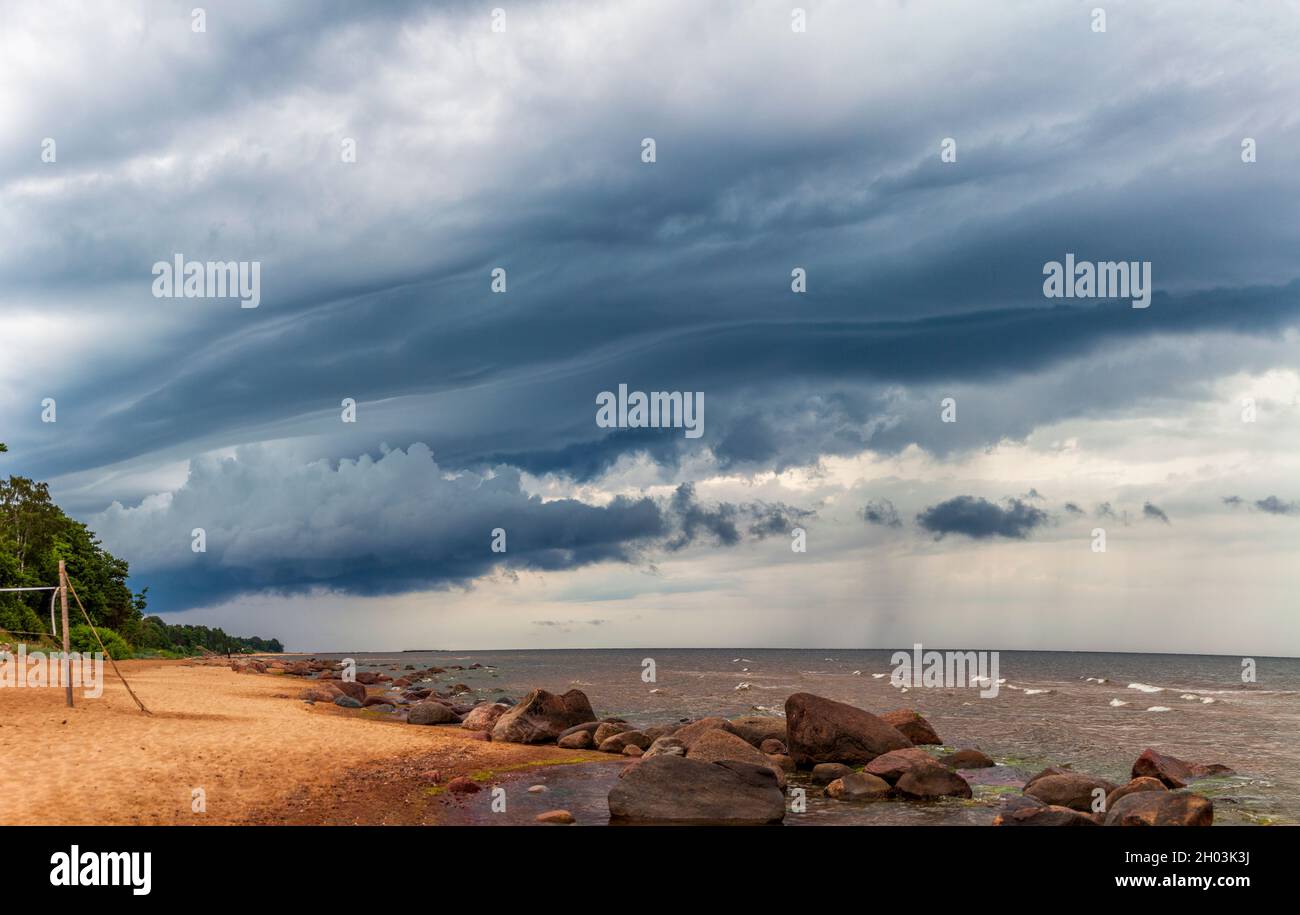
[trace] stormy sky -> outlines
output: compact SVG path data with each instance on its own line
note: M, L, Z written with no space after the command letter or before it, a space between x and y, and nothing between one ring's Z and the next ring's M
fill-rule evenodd
M1218 2L802 2L807 30L796 31L788 2L221 3L196 22L193 3L19 3L0 21L0 442L0 471L48 479L61 505L96 530L165 617L275 637L304 650L585 646L911 646L1300 654L1300 219L1299 18L1289 5ZM1044 265L1070 254L1081 261L1150 262L1154 293L1147 309L1120 298L1045 298ZM259 263L261 305L244 310L235 298L155 298L152 265L175 258ZM598 426L596 397L619 388L704 394L703 433Z

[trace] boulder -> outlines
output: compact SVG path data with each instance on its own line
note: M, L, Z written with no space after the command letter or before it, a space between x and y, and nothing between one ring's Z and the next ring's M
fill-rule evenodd
M742 717L730 720L728 729L757 748L767 739L775 739L782 742L786 741L786 723L784 719L771 716L760 716L756 715Z
M813 766L811 773L811 777L814 784L827 785L831 782L850 774L854 771L851 767L840 763L823 763Z
M499 717L491 732L493 741L517 743L537 743L556 739L566 728L594 720L596 717L585 694L575 689L558 696L541 689L535 689L519 703Z
M771 768L776 776L778 787L784 787L785 779L783 770L752 745L740 736L721 729L713 729L702 733L691 745L686 753L687 759L699 759L712 762L720 762L725 760L738 761Z
M653 740L657 740L661 737L673 736L682 725L675 723L671 724L659 725L644 728L640 729Z
M1098 825L1091 816L1065 807L1045 804L1031 797L1022 796L1006 797L1002 809L992 822L996 826L1094 826Z
M780 740L773 738L766 738L759 745L760 751L767 755L787 755L787 749L784 743Z
M684 746L689 747L696 737L709 730L720 728L731 731L730 722L720 717L707 717L682 725L671 734L682 741Z
M640 731L632 730L626 730L609 737L599 744L598 748L601 752L610 753L623 753L626 747L635 746L643 751L649 748L652 743L649 737Z
M331 685L335 686L341 693L350 697L359 702L363 702L367 695L365 686L358 682L352 681L339 680L337 681L331 681Z
M611 821L672 824L757 825L782 822L785 811L785 799L770 768L727 760L717 763L665 754L642 760L625 770L607 797Z
M1210 826L1213 822L1213 803L1205 797L1189 793L1164 791L1139 791L1119 798L1109 809L1104 821L1106 826Z
M395 700L391 697L385 696L368 696L362 702L363 707L371 707L385 705L392 707L396 704Z
M549 811L536 816L536 822L547 824L567 825L575 823L574 815L565 809Z
M364 685L373 685L381 682L382 675L373 671L358 671L355 675L355 682Z
M881 720L892 726L906 737L915 745L941 745L942 741L928 721L918 713L909 709L900 709L880 715Z
M629 724L617 722L599 722L593 732L593 744L599 746L608 739L621 733L633 730Z
M464 717L461 723L461 727L467 730L478 731L491 731L496 722L507 709L503 706L493 703L484 702L472 708Z
M439 702L432 700L425 700L412 705L409 710L408 723L419 725L433 725L453 723L458 723L460 719L451 708Z
M682 741L674 736L666 736L655 739L643 755L642 759L649 759L661 755L686 756L686 748Z
M590 735L593 734L602 722L594 721L590 721L567 728L559 735L560 739L578 732L584 732ZM509 708L502 700L497 700L497 704Z
M911 741L894 728L870 713L852 706L808 693L796 693L786 700L787 742L791 755L800 767L810 767L823 762L839 762L852 765L864 764L889 751L913 747Z
M782 754L767 754L770 761L785 773L791 774L795 772L797 768L792 757Z
M560 737L557 742L558 747L565 749L576 750L583 750L591 748L593 744L591 732L586 730L578 730Z
M930 799L948 796L972 798L972 791L968 783L953 771L932 760L928 766L915 766L905 771L895 784L896 790L905 797L913 799Z
M361 702L347 695L338 695L333 701L335 705L345 708L362 708Z
M332 692L322 688L308 688L301 691L297 697L301 700L312 702L332 702L336 696L342 693Z
M864 767L863 771L880 777L893 785L908 771L918 767L926 767L936 764L935 759L923 750L912 748L906 748L885 753L873 760Z
M482 790L480 785L476 782L469 778L464 776L460 776L452 779L445 788L448 792L456 794L471 794L476 793Z
M1080 773L1069 773L1046 775L1037 779L1024 789L1024 793L1047 804L1067 807L1080 812L1090 813L1102 806L1096 801L1109 795L1117 786L1104 780Z
M996 765L992 759L977 749L962 749L945 757L939 762L953 769L971 769L990 768Z
M1154 777L1138 777L1109 793L1106 798L1105 810L1109 811L1120 798L1136 792L1147 791L1164 791L1168 790L1164 783Z
M632 743L630 743L623 747L622 755L630 757L638 757L642 756L644 752L640 747Z
M888 795L891 790L890 785L879 777L865 773L851 772L849 774L834 780L826 787L825 792L827 796L837 800L850 801L861 801L877 799Z
M1132 767L1132 778L1145 777L1157 778L1170 788L1181 788L1194 779L1220 774L1233 774L1232 768L1219 764L1205 764L1191 763L1175 757L1159 753L1149 747L1141 754Z
M1026 789L1043 777L1050 775L1057 775L1072 774L1072 770L1068 767L1062 767L1052 766L1044 769L1028 779L1024 785Z

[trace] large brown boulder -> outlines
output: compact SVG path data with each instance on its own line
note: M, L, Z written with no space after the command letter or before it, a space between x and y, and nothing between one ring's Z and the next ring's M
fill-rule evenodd
M972 798L972 791L969 785L960 775L932 760L928 766L916 766L907 770L898 780L894 787L902 796L914 799L929 799L950 796Z
M474 731L491 731L497 721L506 710L504 706L493 703L483 702L471 709L464 717L461 723L463 729Z
M729 760L716 763L670 755L662 755L643 759L627 769L607 796L611 821L672 824L755 825L778 823L785 817L785 799L770 768Z
M719 717L708 717L688 723L673 731L671 735L682 741L683 745L689 748L691 744L698 736L706 731L719 728L730 731L732 726L726 719Z
M784 772L765 755L740 736L721 729L713 729L700 735L691 745L686 754L688 759L699 759L711 762L720 762L726 760L738 761L771 768L776 776L779 788L785 786Z
M1045 804L1030 797L1017 796L1006 798L1002 809L993 821L993 826L1097 826L1098 824L1091 816L1065 807Z
M814 766L811 772L811 778L814 784L827 785L834 781L852 773L852 767L839 763L822 763Z
M634 746L643 751L647 750L653 742L649 737L640 731L632 730L625 730L605 738L597 747L601 752L610 753L624 753L628 747ZM597 736L601 733L597 731Z
M880 778L866 773L851 772L846 775L831 782L825 789L826 795L831 798L844 801L862 801L886 797L891 791L890 785Z
M563 749L580 750L593 748L592 732L580 729L563 735L557 739L557 746Z
M1138 777L1112 791L1107 795L1105 808L1108 812L1120 798L1136 792L1147 791L1168 791L1166 785L1158 779L1150 777Z
M1100 810L1105 797L1118 787L1104 780L1080 773L1071 773L1044 776L1035 780L1024 789L1025 794L1047 804L1067 807L1085 813L1092 813L1095 809Z
M686 746L675 736L670 735L657 738L643 755L644 760L660 755L667 755L686 756Z
M599 722L596 727L593 733L593 744L597 746L601 745L604 741L615 735L632 730L632 727L626 723L618 722Z
M810 767L823 762L839 762L851 765L864 764L887 752L912 747L911 741L875 715L858 708L808 693L795 693L785 703L788 743L791 755L800 767Z
M353 681L337 680L339 681L331 681L331 685L335 687L344 695L346 695L360 702L364 702L367 695L366 687L359 682Z
M996 765L992 759L977 749L961 749L943 758L942 763L953 769L971 769L990 768Z
M1141 791L1119 798L1106 815L1104 823L1108 826L1209 826L1213 824L1213 804L1209 799L1195 794L1164 791Z
M759 716L755 715L736 718L730 720L728 729L755 747L760 747L764 740L775 739L784 743L786 739L786 723L784 719L770 716Z
M912 748L906 748L885 753L873 760L864 767L863 771L880 777L892 784L897 782L907 771L919 767L927 767L936 763L935 759L923 750Z
M1220 774L1233 774L1232 768L1219 764L1207 764L1191 763L1176 757L1159 753L1149 747L1139 757L1133 765L1131 774L1133 778L1144 777L1157 778L1170 788L1181 788L1194 779Z
M942 741L928 721L918 713L909 709L901 709L889 712L880 716L881 720L892 726L910 740L914 745L941 745Z
M593 721L596 717L585 694L575 689L558 696L541 689L535 689L522 700L499 717L491 732L493 741L516 743L538 743L557 739L568 727Z
M411 706L407 718L408 723L419 725L431 725L455 723L459 723L460 719L450 707L433 700L425 700Z

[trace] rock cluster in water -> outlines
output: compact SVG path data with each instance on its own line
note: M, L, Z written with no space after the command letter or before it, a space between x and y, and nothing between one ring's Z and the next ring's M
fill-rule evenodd
M898 709L880 715L811 693L795 693L785 701L785 718L756 714L733 719L710 717L639 728L618 717L597 718L586 695L576 688L559 695L537 688L517 702L505 696L471 705L461 700L475 691L463 683L440 692L429 682L451 670L477 669L482 666L416 669L410 664L399 678L372 671L358 672L354 681L343 681L335 662L237 659L230 665L238 672L276 673L316 679L298 698L388 713L413 725L456 725L482 739L523 744L551 743L568 750L593 750L629 759L607 801L612 822L757 825L783 822L787 811L787 777L802 772L832 800L857 804L889 798L916 801L973 797L970 783L960 774L997 765L982 751L968 747L938 758L919 747L943 745L933 726L913 709ZM1214 805L1208 798L1180 790L1197 778L1233 772L1225 765L1192 763L1148 749L1133 764L1130 781L1121 785L1064 767L1049 767L1026 781L1021 795L1005 798L994 826L1211 825ZM552 811L537 818L540 823L574 822L568 811ZM370 695L366 685L385 688L384 694Z

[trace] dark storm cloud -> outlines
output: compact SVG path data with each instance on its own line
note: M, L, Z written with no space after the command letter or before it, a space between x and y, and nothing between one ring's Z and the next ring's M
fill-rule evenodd
M779 504L770 504L761 502L738 504L724 502L709 506L702 504L697 498L693 483L681 483L667 504L667 510L675 522L677 533L664 544L669 551L677 551L699 541L711 541L724 546L734 545L742 539L741 526L747 523L750 536L759 539L780 534L788 535L797 524L805 523L814 516L815 512Z
M1284 501L1273 495L1269 495L1265 498L1255 501L1254 505L1259 510L1270 514L1285 515L1300 513L1300 503Z
M1075 503L1071 502L1067 502L1063 507L1066 512L1072 515L1081 515L1085 512Z
M464 587L490 572L557 571L606 562L643 563L657 550L679 551L697 543L725 547L787 531L792 519L810 519L812 512L772 503L704 503L686 483L667 499L616 497L600 506L569 499L543 500L522 491L519 472L502 466L489 475L444 473L426 446L417 445L354 461L302 463L263 447L241 449L236 458L196 462L186 483L167 499L131 508L115 505L92 520L109 549L131 557L134 571L148 581L153 602L161 609L178 610L256 590L288 594L322 588L364 595L393 594L411 590ZM206 552L194 553L191 547L194 527L205 531ZM504 552L493 552L498 529L504 532Z
M1143 504L1143 516L1148 519L1157 520L1165 524L1170 524L1170 521L1166 513L1159 507L1148 501Z
M928 508L918 514L916 520L920 526L940 539L949 534L961 534L974 539L988 539L998 537L1014 539L1026 539L1033 530L1045 524L1050 520L1047 513L1018 499L1006 499L1005 508L982 498L964 495L950 499Z
M366 593L471 581L495 562L481 555L485 525L510 527L509 567L543 569L634 559L642 544L727 544L786 531L806 516L786 506L701 504L688 489L668 501L534 502L521 495L516 471L594 482L626 456L642 456L668 476L707 450L725 472L776 472L870 449L892 454L915 443L938 455L1023 437L1049 422L1131 409L1136 401L1205 398L1212 378L1295 363L1276 343L1300 316L1295 270L1297 173L1282 155L1246 167L1237 158L1237 125L1266 128L1272 150L1297 148L1297 127L1277 115L1293 97L1293 54L1256 62L1172 6L1154 10L1168 71L1212 74L1196 81L1133 69L1154 22L1096 38L1063 13L982 10L965 18L911 4L880 51L910 47L888 81L829 78L861 66L864 5L827 6L800 52L753 7L627 6L610 23L576 5L522 4L510 8L510 32L493 37L477 4L222 4L202 37L188 34L188 7L176 3L49 19L39 3L5 14L16 35L28 21L44 54L13 55L0 106L12 112L0 137L0 303L77 328L78 358L45 359L14 375L5 470L66 479L64 504L83 514L151 494L148 470L250 442L294 440L321 462L217 472L206 466L174 498L220 520L206 567L154 562L162 589L208 596L313 583ZM148 296L149 264L174 252L263 261L263 306L253 311ZM432 477L365 476L373 525L319 467L341 468L383 443L429 443L440 470L485 483L411 518L407 499ZM1043 300L1041 265L1070 251L1086 259L1152 259L1156 291L1151 307ZM708 407L700 441L669 431L596 428L595 395L623 383L640 390L704 391ZM126 556L185 548L192 523L177 515L166 543L132 521L151 513L103 515ZM1026 536L1036 508L971 508L970 536ZM673 92L627 63L651 59L705 92ZM335 542L302 517L340 500L349 506ZM52 132L61 142L58 167L33 165L34 141ZM950 130L961 142L958 164L939 164L935 139ZM947 25L963 31L958 55L928 39ZM60 402L57 427L29 408L53 392ZM938 423L938 400L956 396L960 422ZM340 137L359 138L358 163L339 163ZM638 141L658 136L659 162L643 166ZM509 293L490 293L488 271L508 267ZM341 397L360 402L357 424L339 422ZM790 292L792 266L808 268L808 293ZM309 532L301 554L275 546ZM278 505L278 517L258 520L259 504ZM249 513L229 516L214 492Z

